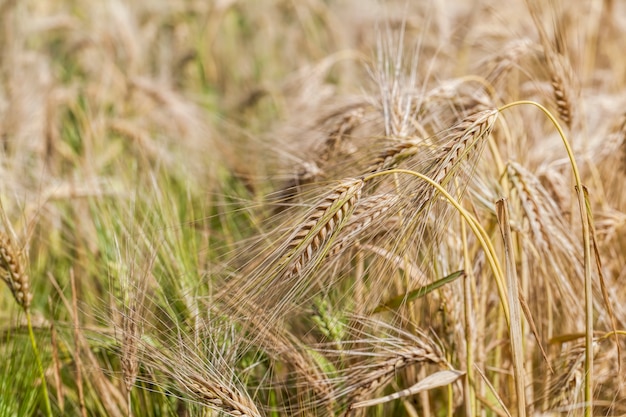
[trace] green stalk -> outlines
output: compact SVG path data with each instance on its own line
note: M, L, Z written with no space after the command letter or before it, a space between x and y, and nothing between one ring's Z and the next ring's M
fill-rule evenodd
M29 333L29 336L34 353L41 380L42 389L45 403L47 415L49 417L53 416L50 403L45 375L39 351L36 342L33 330L31 316L29 309L25 309L26 316L27 320L27 325Z
M533 101L517 101L498 108L499 112L520 105L531 105L540 109L549 119L557 130L565 146L572 169L575 181L581 219L583 244L584 246L584 277L585 299L585 386L584 388L585 417L592 417L593 402L593 308L592 287L590 233L583 188L579 170L571 147L567 139L563 130L556 119L545 107L538 103Z

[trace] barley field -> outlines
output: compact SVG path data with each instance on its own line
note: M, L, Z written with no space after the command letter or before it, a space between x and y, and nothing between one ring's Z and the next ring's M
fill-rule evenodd
M396 417L625 416L626 407L626 2L618 0L420 0L106 0L0 0L0 279L0 416L99 416Z

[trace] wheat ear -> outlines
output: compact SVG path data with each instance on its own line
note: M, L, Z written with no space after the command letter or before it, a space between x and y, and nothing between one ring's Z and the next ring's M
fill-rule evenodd
M322 259L314 259L319 255L324 256L329 242L343 226L351 213L355 204L359 200L364 183L362 179L346 179L321 201L309 214L305 222L291 236L285 252L286 253L281 262L286 266L284 276L288 278L301 273L306 268L310 267L313 261L313 267Z
M448 182L453 172L455 172L461 162L468 154L471 149L482 139L487 137L493 128L498 115L498 109L488 109L470 115L453 127L450 133L451 140L450 143L442 148L440 155L436 160L434 167L434 174L430 176L434 181L444 185Z
M233 302L247 304L263 310L267 308L271 309L274 319L284 313L284 309L295 299L311 289L310 282L311 272L317 269L327 256L333 242L349 218L355 205L360 198L364 183L362 179L351 178L342 181L315 204L303 218L292 233L287 236L277 249L270 253L246 276L250 278L232 280L219 298L225 300L227 306Z
M486 64L491 66L491 69L486 78L489 81L494 84L503 79L504 79L511 69L518 65L521 59L530 53L536 51L536 45L529 38L524 38L520 39L516 39L505 44L500 53L499 53Z
M557 29L554 42L550 41L545 29L542 24L539 16L536 4L527 0L529 11L539 34L541 44L543 48L549 76L553 91L558 114L562 121L570 128L571 128L574 117L574 98L577 94L577 90L574 86L574 73L569 60L563 53L565 43Z
M333 257L338 255L346 249L351 247L355 242L359 242L359 238L369 230L374 223L390 217L388 212L401 200L397 195L384 193L370 196L362 199L356 206L350 218L342 230L341 234L333 243L328 256ZM373 229L378 232L378 228Z
M385 386L399 371L417 363L440 364L446 362L437 346L420 333L419 336L411 339L424 338L418 341L416 346L406 345L402 346L402 342L397 339L391 341L395 347L393 353L375 355L378 359L372 364L360 366L353 366L354 371L349 373L345 390L349 392L347 398L347 408L345 416L350 415L353 409L353 405L370 395L380 388ZM378 340L376 344L383 342L385 340Z
M145 358L148 363L161 372L175 384L177 390L190 396L192 400L197 402L217 411L221 411L227 415L239 417L261 417L261 413L245 391L241 391L225 377L230 373L222 371L230 369L227 364L222 363L223 358L218 355L212 356L216 363L206 363L193 351L187 345L181 345L181 351L173 350L169 351L161 348L142 343Z
M281 205L277 207L274 212L278 213L282 211L285 203L292 201L301 190L302 187L320 180L326 173L326 168L336 159L342 155L342 150L344 143L350 136L353 130L359 126L365 114L365 109L362 105L355 108L339 113L340 119L328 133L325 140L314 156L311 160L301 162L298 167L292 178L279 190L278 195L280 197ZM338 117L335 113L331 118Z
M0 272L2 280L8 285L16 301L25 311L29 310L32 297L30 290L30 282L29 277L23 266L23 254L14 244L10 238L5 233L0 233Z
M424 142L422 139L416 138L418 139L409 139L394 143L390 146L382 150L370 163L367 172L376 172L396 167L402 161L415 155L418 151L420 144Z
M333 387L326 376L310 358L300 350L301 344L294 335L290 333L288 329L283 328L280 323L274 323L262 310L255 306L249 299L244 302L234 302L228 307L233 310L234 319L240 321L248 333L254 335L254 343L256 343L271 355L277 357L293 367L297 374L305 381L306 387L312 389L322 404L326 405L328 409L332 409Z
M223 411L232 416L249 417L260 417L261 415L254 404L249 401L243 396L225 386L216 384L198 375L188 375L178 380L186 390L197 398L201 402L210 407Z

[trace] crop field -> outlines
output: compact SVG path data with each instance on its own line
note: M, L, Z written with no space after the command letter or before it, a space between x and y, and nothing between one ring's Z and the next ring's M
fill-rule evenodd
M618 0L133 0L0 0L0 417L45 416L426 417L625 416L626 407L626 2Z

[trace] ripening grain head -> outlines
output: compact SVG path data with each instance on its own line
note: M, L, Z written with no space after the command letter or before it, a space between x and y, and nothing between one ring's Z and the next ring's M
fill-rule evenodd
M25 260L22 252L15 244L9 236L4 233L0 233L0 276L10 289L16 301L24 310L28 310L32 299L32 295L30 289L30 280L25 268Z

